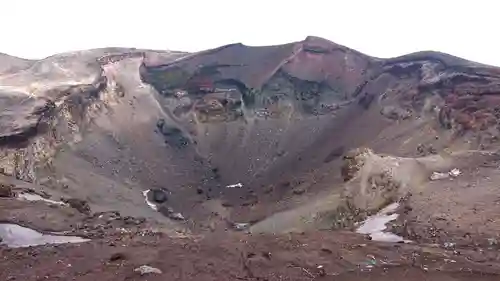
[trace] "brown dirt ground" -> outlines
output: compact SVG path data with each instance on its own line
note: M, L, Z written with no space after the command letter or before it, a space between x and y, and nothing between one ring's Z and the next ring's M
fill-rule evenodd
M500 174L498 172L498 160L496 164L489 162L481 166L462 169L462 173L459 177L433 181L429 182L422 191L412 195L408 200L406 209L396 223L394 228L400 233L406 237L429 243L451 243L474 248L480 245L498 246L498 230L500 226L497 216L500 210L500 198L498 194L498 182Z
M488 251L479 252L470 250L458 251L450 251L434 247L422 247L400 244L381 244L371 242L360 236L342 232L316 232L281 237L269 236L249 236L229 233L225 236L200 238L170 238L159 235L121 234L84 244L40 247L21 249L1 249L0 272L0 280L217 280L402 280L493 280L498 280L500 271L499 256L498 252ZM160 269L163 273L140 276L134 269L142 265L148 265Z
M86 217L67 207L48 207L39 202L22 202L4 199L0 203L0 219L27 225L41 231L66 231L92 238L91 242L80 244L54 245L16 249L0 248L0 280L198 280L397 280L401 278L408 280L498 280L500 272L500 254L495 247L485 245L473 247L445 247L441 244L397 244L373 242L363 236L344 231L312 231L305 233L281 235L254 235L228 231L196 236L178 232L177 238L161 233L141 221L109 214ZM142 265L148 265L159 269L164 273L140 276L134 269Z

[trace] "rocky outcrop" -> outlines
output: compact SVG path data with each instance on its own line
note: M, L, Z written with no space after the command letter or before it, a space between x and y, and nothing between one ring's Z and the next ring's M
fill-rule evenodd
M0 139L2 147L0 161L0 168L3 174L13 176L19 179L33 182L36 178L36 171L38 167L50 165L51 159L57 151L58 147L76 141L80 138L79 132L86 122L86 111L99 99L99 93L105 84L105 79L99 79L94 84L63 87L53 91L65 93L64 99L53 101L44 97L31 99L18 107L31 107L24 109L11 108L17 117L11 122L7 122L8 114L3 114L0 119L4 129ZM20 120L24 122L20 124L12 123ZM21 112L25 114L24 121L20 114ZM61 103L56 106L56 102Z
M86 122L88 109L99 99L100 92L106 87L106 78L102 75L102 71L97 62L77 55L63 55L51 57L45 60L33 63L28 70L4 76L0 75L0 104L3 108L0 118L0 170L3 174L13 176L19 179L32 182L36 180L36 171L41 167L50 166L51 159L61 145L69 144L81 138L79 134L80 127Z
M440 126L445 129L451 129L458 135L462 135L468 132L473 132L479 137L478 144L487 145L497 141L498 135L497 120L498 102L500 91L500 69L491 66L481 65L445 54L433 52L423 52L387 60L383 63L379 73L375 74L364 86L360 92L367 95L375 94L380 103L384 104L388 100L394 105L420 116L426 113L437 119Z
M355 177L355 176L359 171L364 164L366 160L369 156L373 154L373 151L367 148L358 148L353 150L346 153L343 157L343 163L341 169L341 174L344 181L348 181Z

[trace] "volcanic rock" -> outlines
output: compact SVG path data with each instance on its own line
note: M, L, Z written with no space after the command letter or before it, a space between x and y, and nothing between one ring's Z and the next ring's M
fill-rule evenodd
M87 201L81 199L75 198L65 198L62 200L65 204L66 203L71 207L75 209L84 214L89 214L91 213L91 209Z
M12 189L14 186L10 184L0 183L0 197L13 197L15 195Z
M160 203L160 204L166 202L168 199L167 193L164 190L160 189L151 189L148 194L149 200L153 202Z

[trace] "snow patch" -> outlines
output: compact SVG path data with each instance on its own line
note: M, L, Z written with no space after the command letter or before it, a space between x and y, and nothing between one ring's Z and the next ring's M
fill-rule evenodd
M402 237L392 233L384 231L387 228L386 225L389 222L397 219L399 215L393 212L399 207L399 203L392 203L384 208L376 214L368 217L357 229L356 232L362 234L369 234L373 241L390 242L394 243L399 242L410 242Z
M430 177L430 180L439 180L448 178L452 177L457 177L463 173L459 170L460 169L454 168L447 173L435 172L432 173Z
M37 194L31 193L21 193L17 195L17 197L18 199L28 201L42 201L52 205L57 205L66 206L69 205L63 202L47 199Z
M148 199L148 193L152 190L147 190L143 191L143 196L144 194L145 201L149 207L155 211L158 211L158 208L156 204L152 202Z
M139 267L135 269L134 268L134 272L139 272L141 276L147 274L162 274L162 272L160 269L156 268L147 265L143 265Z
M16 224L11 224L5 223L0 225L0 236L1 240L0 244L6 245L11 248L18 248L34 246L41 245L54 244L77 243L81 243L90 241L90 240L75 236L65 236L44 234L32 229L25 227L20 226Z

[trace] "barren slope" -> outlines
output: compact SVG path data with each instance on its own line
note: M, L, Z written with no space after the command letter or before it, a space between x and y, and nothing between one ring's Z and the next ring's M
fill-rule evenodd
M45 230L65 230L97 236L116 235L113 227L146 227L127 216L148 218L147 224L171 235L178 231L219 235L240 223L250 223L252 232L314 231L318 228L348 228L392 201L399 201L406 212L393 228L416 241L443 243L453 235L464 235L481 224L485 227L474 235L486 245L485 239L497 233L497 223L480 224L483 219L469 210L479 201L486 218L491 221L497 212L494 180L479 180L483 173L495 180L497 160L500 81L500 69L470 62L443 53L425 52L389 59L373 58L321 38L309 37L302 41L278 46L252 47L235 44L193 54L118 48L97 49L56 55L36 62L8 59L0 68L0 98L2 110L0 117L0 165L3 185L11 184L18 193L30 190L57 200L61 198L84 200L90 208L82 208L82 204L69 204L80 211L75 213L66 207L48 208L44 202L21 202L15 198L0 199L0 219L24 224ZM460 177L432 182L429 178L434 172L447 172L454 168L464 171ZM433 218L434 209L451 214L448 223ZM438 226L444 235L431 235L427 230ZM107 222L99 214L119 211ZM470 187L467 183L477 179L475 191L461 189ZM347 152L360 147L372 148L352 153Z

